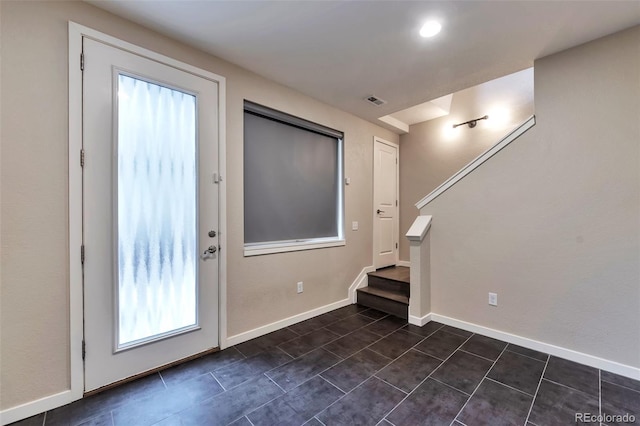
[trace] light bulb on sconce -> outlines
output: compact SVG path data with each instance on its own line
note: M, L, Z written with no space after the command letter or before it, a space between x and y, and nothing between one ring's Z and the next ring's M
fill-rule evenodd
M507 126L511 121L511 110L507 108L503 107L495 107L490 110L489 113L491 120L488 121L488 126L493 129L501 129Z
M460 131L455 129L452 121L447 121L449 122L443 124L441 131L441 140L446 143L453 142L461 137Z

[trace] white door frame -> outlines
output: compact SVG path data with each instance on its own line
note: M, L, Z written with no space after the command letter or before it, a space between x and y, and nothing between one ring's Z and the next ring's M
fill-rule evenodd
M394 208L396 209L394 218L395 218L396 237L398 245L399 245L399 208L400 204L399 183L399 166L400 148L399 144L394 143L376 136L373 136L373 152L372 185L373 190L372 193L372 209L373 225L372 254L373 252L372 264L375 271L376 265L376 260L377 252L376 248L377 224L377 215L375 211L376 207L375 186L375 149L376 143L382 143L396 148L397 156L396 179L396 197L398 201L398 205ZM395 250L395 264L398 265L399 259L399 246L398 246Z
M226 300L227 250L226 189L226 152L226 79L221 76L135 45L73 22L69 22L69 170L69 273L70 297L69 301L70 315L70 376L71 390L63 400L57 400L57 406L82 398L84 390L84 366L82 357L83 323L83 276L80 258L80 248L82 244L82 169L80 165L80 154L82 147L82 95L82 73L80 66L83 37L87 37L115 47L168 65L184 71L217 82L219 89L218 107L219 151L219 243L222 248L219 252L219 342L221 350L227 346L227 323Z

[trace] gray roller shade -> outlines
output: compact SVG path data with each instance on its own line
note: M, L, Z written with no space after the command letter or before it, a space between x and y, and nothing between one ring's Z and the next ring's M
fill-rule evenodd
M310 130L299 125L309 122L300 119L292 125L246 108L244 115L244 220L245 244L304 240L339 236L340 199L341 153L341 133L331 130L333 135L318 132L324 127L318 126ZM281 115L283 120L291 116Z

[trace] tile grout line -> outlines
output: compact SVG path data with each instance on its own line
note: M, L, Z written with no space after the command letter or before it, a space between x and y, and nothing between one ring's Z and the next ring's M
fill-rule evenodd
M598 395L599 415L601 419L602 417L602 381L601 377L602 373L600 369L598 369Z
M522 356L526 357L533 360L543 363L547 362L539 359L533 357L508 349L509 345L512 345L509 343L508 342L507 351L508 352ZM540 352L540 353L544 354L541 352ZM547 355L548 357L548 354Z
M580 393L581 394L594 398L597 396L583 390L577 389L571 386L545 378L543 379L546 381L563 387Z
M626 386L618 384L606 380L602 380L601 378L601 382L602 382L619 387L636 393L640 393L640 390L636 389L630 388ZM635 379L630 379L633 380Z
M327 382L327 380L319 375L333 367L339 363L345 360L337 355L333 354L340 359L330 366L298 384L289 390L291 391L303 385L311 380L316 377L319 377ZM286 393L289 391L286 391L280 386L276 383L274 379L270 377L267 373L280 367L276 367L266 372L262 373L264 375ZM316 349L322 349L332 354L331 352L320 347ZM329 383L333 385L333 383ZM341 390L340 388L337 389ZM295 360L298 358L294 359Z
M411 333L405 330L408 333L414 336L421 337L421 339L402 353L398 356L394 358L391 358L372 349L368 349L380 355L390 359L393 362L406 354L416 346L422 343L422 342L428 338L420 335L414 334L416 333ZM401 328L393 331L384 336L383 338L362 349L370 348L374 344L396 332L405 329ZM387 364L382 368L386 368Z
M534 395L524 391L516 388L512 386L505 383L499 381L490 377L486 377L486 379L498 384L509 388L513 390L531 397L534 397Z
M478 333L474 333L470 332L468 333L472 333L468 336L461 335L461 334L450 331L445 330L445 327L447 327L447 325L443 325L439 330L440 331L450 334L469 339L470 338L477 334ZM448 326L449 327L455 328L456 327Z
M265 373L262 374L269 379L272 382L280 389L286 394L288 392L280 386L276 381Z
M317 418L317 414L316 416L312 417L317 420L321 425L326 426L325 423L324 423L319 419Z
M418 351L423 354L429 356L442 362L444 362L444 360L431 354L429 354L418 348L414 347L415 350ZM456 348L456 350L454 352L458 350Z
M426 336L422 335L418 333L415 333L409 330L407 326L406 326L401 329L406 329L407 332L420 336L425 337L423 338L428 338L430 337L438 331L444 326L442 326L430 333ZM412 324L407 324L410 325Z
M111 425L113 426L115 425L115 421L113 417L113 410L111 410L110 413Z
M502 355L506 350L508 344L505 344L504 348L498 356L493 362L491 366L487 371L484 376L480 381L465 403L456 415L450 424L453 425L457 418L468 404L482 384L487 377L489 373L493 368ZM467 352L460 349L461 352Z
M44 414L42 424L41 426L45 426L46 422L46 418L47 418L48 411L45 411Z
M468 397L472 396L470 394L466 392L456 388L455 387L444 382L440 380L433 377L430 377L430 379L439 383L451 389L461 393Z
M545 365L543 370L537 387L525 421L525 426L529 420L529 419L536 400L542 383L543 382L545 373L550 359L550 355L548 355L546 360Z
M298 357L294 357L282 349L276 346L273 347L269 349L277 349L284 353L286 355L290 357L291 359L281 364L263 371L262 373L256 374L256 376L262 374L267 375L270 379L272 378L266 374L275 370L293 362L302 357L307 355L315 350L322 348L322 347L317 348L302 355ZM238 386L243 383L247 383L246 382L251 379L248 379L243 382L238 384L238 385L231 387L234 388ZM326 351L329 352L331 351Z
M284 393L275 397L270 399L262 404L252 409L238 417L232 420L230 423L232 423L238 420L243 417L247 417L247 418L251 423L251 421L248 416L252 413L258 410L274 401L279 398L287 394L287 392L270 377L264 373L261 374L266 377L273 383L281 390L284 392Z
M408 395L408 392L401 389L382 378L381 378L375 375L382 370L381 368L378 372L374 373L375 374L370 377L375 377L380 380L384 383L400 391L406 395ZM383 367L386 368L386 367L387 366Z
M253 422L251 421L247 415L243 416L248 419L246 420L250 422L249 423L253 426L255 426Z
M381 336L376 333L370 332L370 333L380 337L378 339L364 347L351 354L345 358L327 349L323 346L319 347L337 356L343 360L343 361L367 349L368 349L377 354L391 360L392 363L395 359L392 359L387 356L369 348L373 345L379 342L385 338L389 336L402 328L400 328L392 331L382 336ZM341 337L345 337L350 334L362 329L367 326L362 327ZM422 343L422 339L420 342L416 343L417 344ZM327 370L323 370L320 374ZM333 368L337 363L332 366ZM374 324L372 323L367 325ZM388 365L387 363L385 367Z
M338 340L344 336L334 332L324 327L318 329L292 340L282 343L279 345L274 347L278 349L288 355L292 357L292 360L299 358L319 348L321 348ZM283 348L280 347L280 346L298 339L309 335L318 331L323 331L323 330L336 335L337 336L333 339L324 343L319 346L317 346L310 350L304 353L297 356L288 352Z
M449 358L470 339L473 335L467 337L465 341L460 344L457 348L430 373L410 392L397 404L389 411L385 414L383 418L385 419L398 407L407 399L424 383L438 370L442 367ZM420 344L422 341L416 344L416 345Z
M462 349L459 349L459 351L482 359L490 362L495 363L496 360L493 360L489 358L473 353ZM498 354L498 358L499 358L506 349L503 349L499 355Z
M209 372L215 381L220 385L223 390L223 392L226 392L227 390L225 386L223 385L222 384L218 379L213 373L214 372ZM243 383L247 382L245 381L246 382L241 382Z
M288 327L284 327L288 330L292 332L299 337L303 336L303 335L290 328L290 326L286 326Z
M338 386L334 384L330 381L319 374L318 373L317 377L326 382L330 385L334 387L338 390L342 392L344 394L348 393L346 392ZM316 377L315 375L314 377Z
M165 390L169 388L168 387L160 371L158 371L158 375L159 375L162 382L165 388Z
M381 380L376 377L372 375L361 383L348 392L347 392L335 401L326 407L319 413L314 416L315 417L325 411L345 398L350 394L354 392L357 389L361 387L367 382L372 379Z
M321 348L333 355L343 360L347 359L345 358L343 358L343 357L339 355L334 352L333 352L329 349L324 348L324 346L322 347Z

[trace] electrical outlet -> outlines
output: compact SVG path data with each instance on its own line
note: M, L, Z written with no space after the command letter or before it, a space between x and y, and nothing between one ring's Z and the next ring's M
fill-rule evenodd
M497 306L498 302L497 297L497 293L489 293L488 296L488 301L489 305L493 306Z
M303 282L298 282L297 285L297 293L302 293L303 291Z
M357 231L359 228L359 223L357 221L353 221L352 224L352 229L353 231Z

